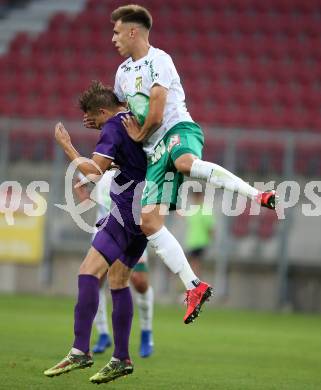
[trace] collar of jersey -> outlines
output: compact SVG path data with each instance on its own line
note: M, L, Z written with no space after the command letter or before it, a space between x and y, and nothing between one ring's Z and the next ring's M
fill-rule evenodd
M132 63L134 64L138 63L143 60L147 60L145 59L150 55L154 48L151 44L148 51L148 52L145 56L141 58L136 61L133 61L132 56L131 59Z
M127 111L121 111L114 115L117 116L120 114L130 113L130 110L125 110Z

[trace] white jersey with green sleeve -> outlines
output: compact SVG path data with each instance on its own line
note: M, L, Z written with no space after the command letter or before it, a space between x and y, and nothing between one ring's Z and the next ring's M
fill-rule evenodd
M179 122L194 122L187 110L185 102L185 94L178 74L174 64L170 56L165 52L151 46L146 56L134 62L131 57L121 64L116 72L114 91L120 101L128 103L129 107L141 125L144 123L149 110L149 100L151 89L156 84L166 88L168 92L164 113L162 125L144 144L144 150L148 155L153 154L154 148L169 130Z

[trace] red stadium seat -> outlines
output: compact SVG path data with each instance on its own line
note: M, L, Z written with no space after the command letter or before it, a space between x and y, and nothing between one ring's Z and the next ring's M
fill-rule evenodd
M68 31L70 27L70 23L71 19L66 13L62 12L58 12L50 19L49 23L48 30L53 32L55 33L63 31Z
M237 146L238 163L240 171L264 174L269 173L274 173L281 174L283 169L284 148L282 144L276 142L240 141Z
M31 39L29 35L27 33L23 32L22 33L18 33L12 41L11 41L9 49L11 53L20 54L24 54L29 52L30 50L31 43Z
M270 212L269 210L263 209L262 209L260 214L257 218L258 225L256 229L256 232L259 238L263 240L266 240L271 238L275 235L278 224L278 220L277 215L275 212Z
M203 155L203 159L207 161L211 161L218 164L224 164L225 153L226 147L226 141L221 139L214 138L213 136L209 134L206 138L206 140L204 146ZM206 132L206 131L204 131L206 136Z
M311 144L309 145L297 145L295 152L295 172L304 176L314 176L318 177L321 173L321 144Z
M240 215L232 218L232 222L230 227L232 235L237 239L241 239L251 234L251 224L252 220L248 209L247 209Z
M32 155L32 146L30 134L27 130L14 130L9 133L10 140L10 144L9 142L10 147L9 154L10 161L24 160L30 160Z

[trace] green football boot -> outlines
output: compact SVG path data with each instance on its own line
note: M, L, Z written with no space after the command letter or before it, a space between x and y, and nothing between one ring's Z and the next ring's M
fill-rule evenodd
M116 361L110 360L109 363L98 372L89 379L90 382L97 384L106 383L114 380L120 377L129 375L133 373L133 363L128 359L121 361Z
M58 376L65 373L78 369L83 369L92 366L94 362L90 353L82 355L72 354L70 351L67 356L56 365L44 371L44 375L49 377Z

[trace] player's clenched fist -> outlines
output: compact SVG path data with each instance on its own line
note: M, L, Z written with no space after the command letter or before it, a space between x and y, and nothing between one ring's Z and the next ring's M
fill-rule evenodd
M66 145L71 143L70 135L61 122L58 122L55 127L55 137L58 143L62 146Z

